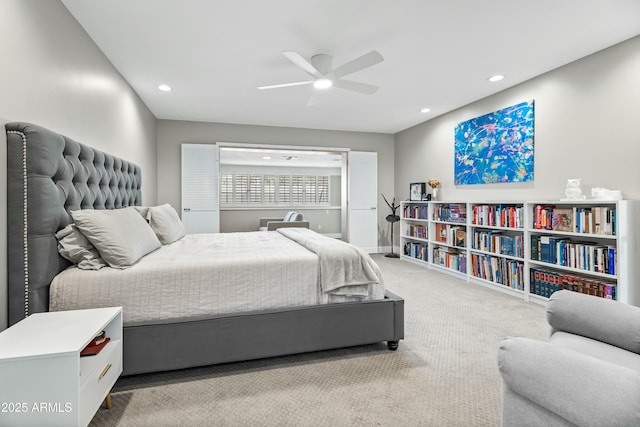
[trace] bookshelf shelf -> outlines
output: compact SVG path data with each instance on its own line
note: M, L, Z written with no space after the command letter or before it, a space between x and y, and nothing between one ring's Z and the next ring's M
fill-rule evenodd
M428 239L417 237L409 235L405 235L404 238L408 240L420 242L428 243Z
M501 257L512 260L524 262L525 258L521 257L514 256L503 254L487 251L480 250L471 248L469 252L473 253Z
M503 284L488 280L477 277L473 277L474 282L484 286L491 289L495 289L504 292L523 298L524 296L524 291L519 289L509 287Z
M532 234L544 234L551 235L572 236L578 239L602 239L616 241L618 236L613 235L609 235L590 233L565 232L561 231L551 230L547 230L531 229L530 232Z
M610 274L597 272L588 270L549 263L536 260L529 260L529 264L539 266L542 268L551 268L555 269L569 272L586 276L598 277L599 278L611 280L617 280L619 276Z
M508 293L528 301L546 302L552 292L563 287L640 306L640 263L635 262L635 255L640 249L640 201L623 200L617 201L588 200L574 201L547 201L505 201L487 202L409 201L401 202L401 258L457 276L470 282Z
M448 274L456 276L464 280L467 276L467 274L458 270L445 266L446 265L434 264L433 263L429 266L435 269L439 270Z
M429 263L426 261L420 259L405 255L406 256L402 256L402 258L414 263L425 266L429 267Z

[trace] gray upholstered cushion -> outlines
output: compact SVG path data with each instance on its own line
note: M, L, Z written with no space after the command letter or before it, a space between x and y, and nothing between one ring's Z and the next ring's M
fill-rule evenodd
M162 245L149 225L144 219L133 207L110 210L88 210L70 211L77 227L97 249L101 256L111 267L120 268L129 267L145 255Z
M55 234L58 241L58 251L62 256L76 265L79 269L98 270L108 265L100 256L97 250L77 228L74 224L70 224Z
M498 351L498 367L507 387L512 391L568 421L574 425L587 426L626 426L637 425L640 418L640 373L632 369L582 354L560 346L527 338L509 338L502 341ZM540 419L524 419L516 420L512 416L512 421L504 426L547 425Z
M164 245L172 243L184 237L186 232L185 227L174 208L169 204L162 205L148 208L148 219L151 227L162 244Z
M548 322L554 330L567 332L587 337L613 345L640 354L640 308L614 301L566 290L553 293L546 308Z
M549 343L573 350L579 353L606 361L632 369L640 373L640 355L636 353L606 343L582 336L560 331L556 331L549 339Z

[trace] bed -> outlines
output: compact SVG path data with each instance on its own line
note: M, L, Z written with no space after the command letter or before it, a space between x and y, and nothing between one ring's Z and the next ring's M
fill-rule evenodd
M101 306L123 305L124 375L162 371L368 344L386 341L389 349L395 350L404 335L404 300L384 289L379 299L341 297L339 292L333 297L291 306L288 302L275 307L257 306L211 313L183 310L187 299L177 299L184 305L179 309L158 311L170 313L165 316L135 317L136 310L109 299L102 299ZM60 296L53 283L69 270L70 263L59 254L56 233L72 222L70 211L125 209L141 205L141 170L137 165L101 152L43 127L26 123L8 123L7 128L7 194L9 325L13 324L31 314L50 310L50 301L59 309L90 308L77 304L67 308L55 301ZM254 233L292 240L300 239L295 229L290 229L291 237L276 232ZM313 263L321 268L322 258L312 255L303 271ZM312 234L303 245L314 246L320 235ZM77 291L84 291L81 283L90 283L82 277L76 280ZM184 241L197 238L187 234ZM233 237L220 235L216 238L228 239Z

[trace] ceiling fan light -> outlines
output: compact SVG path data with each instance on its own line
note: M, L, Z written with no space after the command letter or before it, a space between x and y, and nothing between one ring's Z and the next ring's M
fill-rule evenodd
M330 88L333 84L333 83L330 79L322 77L315 80L313 84L314 88L319 89L325 89Z

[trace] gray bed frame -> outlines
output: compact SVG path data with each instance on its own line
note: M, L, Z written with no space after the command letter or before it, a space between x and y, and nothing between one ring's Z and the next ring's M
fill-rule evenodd
M58 254L55 233L71 222L69 210L86 209L114 209L141 204L141 171L138 166L99 151L42 127L26 123L10 123L6 125L7 139L7 200L9 324L13 324L33 313L49 311L49 286L54 276L69 266L68 262ZM368 344L386 341L390 350L395 350L400 339L404 339L404 300L388 291L384 300L366 301L249 312L235 314L131 325L125 325L123 333L124 375L162 371Z

